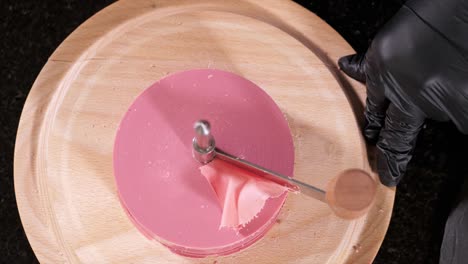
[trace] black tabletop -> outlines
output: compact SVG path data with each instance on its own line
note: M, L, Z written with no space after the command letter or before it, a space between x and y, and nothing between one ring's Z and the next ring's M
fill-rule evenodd
M35 79L48 58L61 42L79 25L95 13L114 1L108 0L64 0L60 1L46 0L0 0L0 151L0 263L36 263L37 261L24 233L18 213L15 198L13 180L13 156L16 132L22 108L28 93ZM409 166L408 171L397 192L394 211L390 226L382 246L374 263L437 263L444 222L448 215L455 187L458 183L458 175L463 172L468 175L468 165L461 162L457 151L457 143L462 136L453 125L429 122L419 137L414 157ZM374 34L400 7L399 1L376 0L297 0L301 5L317 14L333 27L358 51L365 51Z

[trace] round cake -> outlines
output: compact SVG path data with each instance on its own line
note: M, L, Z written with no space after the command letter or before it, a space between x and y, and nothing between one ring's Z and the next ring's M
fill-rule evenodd
M247 247L262 237L273 224L286 198L286 193L276 198L268 199L257 217L240 229L220 228L222 209L215 194L206 179L201 174L199 164L192 156L193 123L200 119L209 120L217 146L227 152L288 176L293 176L294 158L294 146L288 123L278 106L260 87L242 77L228 72L210 69L201 69L175 73L160 80L147 89L135 100L126 113L117 132L114 148L114 172L121 203L138 229L149 238L159 241L177 254L194 257L231 254Z

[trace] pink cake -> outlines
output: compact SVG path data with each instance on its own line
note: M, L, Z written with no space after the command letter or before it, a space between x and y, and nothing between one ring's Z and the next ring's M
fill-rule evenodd
M223 214L223 208L211 184L201 173L200 165L192 156L193 123L201 118L210 121L217 146L225 151L262 166L286 175L293 176L294 150L291 134L286 120L275 102L261 89L253 83L237 75L219 70L204 69L175 73L157 82L143 92L133 103L124 117L117 133L114 149L114 173L122 205L139 230L147 236L160 242L176 253L193 257L204 257L210 255L223 255L236 252L250 245L262 237L273 224L286 198L286 193L276 193L266 200L258 215L241 228L220 228Z

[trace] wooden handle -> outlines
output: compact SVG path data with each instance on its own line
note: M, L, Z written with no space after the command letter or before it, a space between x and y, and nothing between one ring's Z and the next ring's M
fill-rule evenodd
M329 182L326 194L326 201L330 207L335 213L338 216L345 219L355 219L367 213L370 207L374 202L376 194L377 185L373 178L365 171L358 169L350 169L343 172Z

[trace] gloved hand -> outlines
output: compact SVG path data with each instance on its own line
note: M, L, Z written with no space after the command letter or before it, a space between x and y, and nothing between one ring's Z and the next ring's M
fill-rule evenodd
M381 30L374 39L366 54L358 54L342 57L338 62L341 69L353 78L366 83L367 89L364 135L369 142L377 143L377 169L382 183L388 186L396 186L401 179L411 158L417 136L426 118L438 121L453 121L462 133L468 134L468 0L409 0Z

